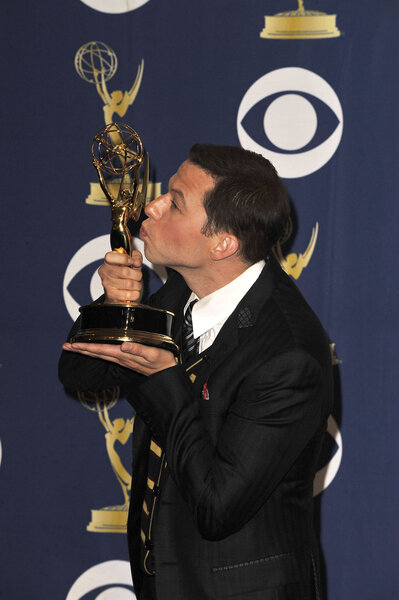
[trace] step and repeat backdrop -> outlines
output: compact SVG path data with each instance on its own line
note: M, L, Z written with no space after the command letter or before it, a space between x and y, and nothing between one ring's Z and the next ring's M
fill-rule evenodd
M130 575L125 534L130 488L131 438L134 433L134 414L115 389L100 398L68 395L57 379L57 364L61 346L80 307L102 293L96 270L109 246L110 209L92 164L91 145L95 133L113 120L126 123L138 132L150 157L149 199L166 190L168 181L195 141L239 145L269 157L284 180L292 200L292 230L274 252L318 314L330 337L335 379L335 404L314 487L316 521L322 548L325 592L328 600L385 600L399 598L398 556L398 348L398 218L399 160L398 125L399 77L398 4L392 0L353 2L330 0L78 0L29 2L4 0L0 8L1 123L2 197L0 472L0 598L8 600L133 600L135 596ZM165 278L164 270L145 262L146 291L155 291Z

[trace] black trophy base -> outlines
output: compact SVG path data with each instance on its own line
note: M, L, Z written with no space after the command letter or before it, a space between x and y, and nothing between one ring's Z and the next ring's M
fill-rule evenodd
M175 343L171 336L174 314L168 311L143 305L117 304L95 304L81 307L81 328L70 341L74 342L95 343L110 343L119 344L123 342L135 342L151 346L160 347L171 351L175 354L179 354L179 348Z

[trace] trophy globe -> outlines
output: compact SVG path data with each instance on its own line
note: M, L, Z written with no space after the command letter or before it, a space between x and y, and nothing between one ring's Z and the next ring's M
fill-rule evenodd
M75 67L77 72L81 78L90 83L99 84L99 73L103 81L105 82L110 80L116 72L118 63L115 51L103 42L91 41L81 46L76 53L75 58Z
M148 155L144 151L140 137L132 128L123 123L111 123L100 129L93 138L92 151L93 163L97 171L101 187L111 204L112 212L111 246L113 250L124 251L130 255L132 251L131 238L127 224L130 219L137 221L145 205L148 177ZM143 182L140 191L139 186L140 172L143 165Z
M142 164L144 156L143 146L140 138L136 132L130 127L123 123L112 123L99 130L93 139L92 150L93 161L96 167L100 169L102 173L118 177L125 175Z

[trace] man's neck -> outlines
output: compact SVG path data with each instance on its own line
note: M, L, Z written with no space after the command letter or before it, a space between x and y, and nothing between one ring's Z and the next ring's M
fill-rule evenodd
M240 260L235 260L230 262L221 261L212 263L206 268L200 270L194 269L183 269L179 270L189 288L196 294L198 298L202 298L223 287L235 279L245 271L251 265Z

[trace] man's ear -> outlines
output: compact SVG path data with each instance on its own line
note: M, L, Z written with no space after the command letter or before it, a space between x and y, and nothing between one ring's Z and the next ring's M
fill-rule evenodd
M235 235L228 233L222 232L215 235L215 244L212 248L211 252L211 256L213 260L222 260L230 257L234 255L238 252L239 248L239 243L237 238Z

